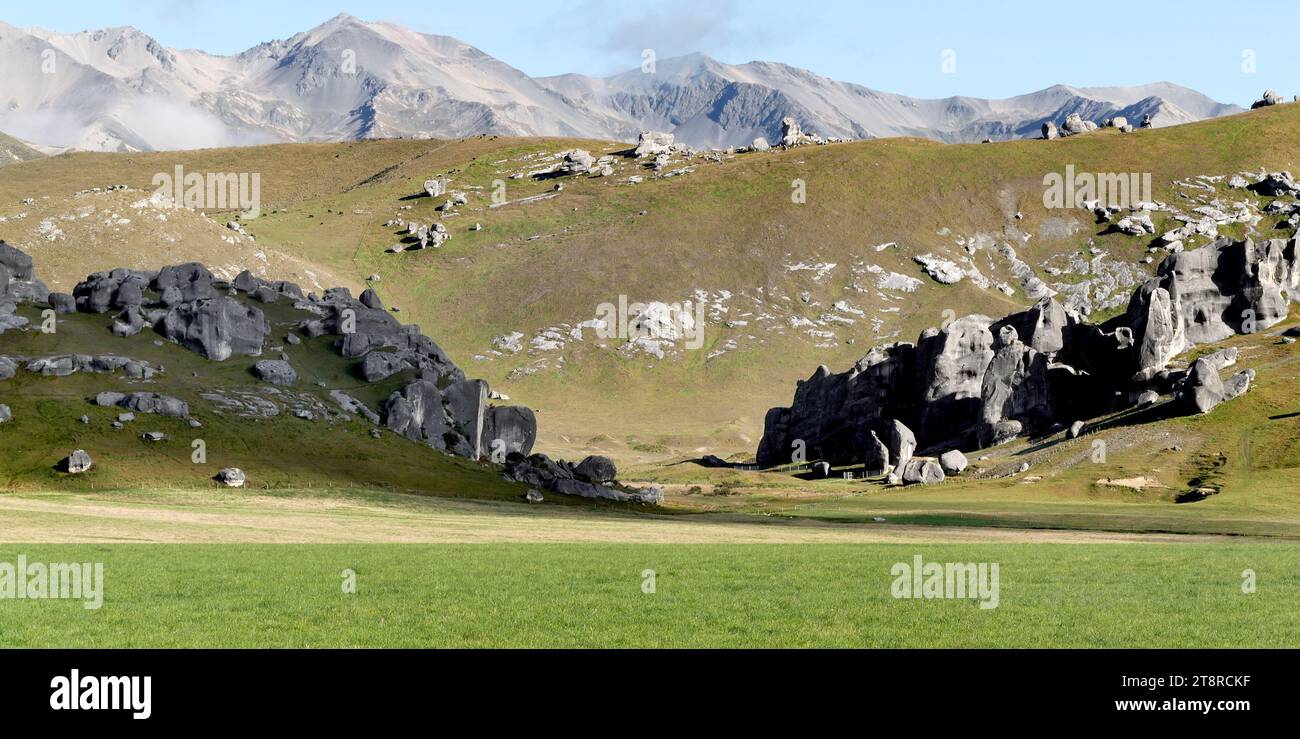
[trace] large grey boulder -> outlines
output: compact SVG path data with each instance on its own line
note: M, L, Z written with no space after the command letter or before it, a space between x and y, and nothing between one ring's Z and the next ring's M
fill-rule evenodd
M1211 362L1203 358L1194 363L1180 390L1180 398L1189 412L1206 414L1225 399L1225 389L1217 369Z
M18 368L18 364L11 358L4 356L0 356L0 381L13 378L17 372Z
M594 455L584 458L574 469L574 473L590 482L598 484L615 481L617 474L615 463L607 457Z
M1027 346L1040 353L1055 354L1065 347L1065 333L1070 323L1069 315L1063 306L1052 297L1045 297L1025 313L1018 330L1022 340Z
M1002 421L1017 421L1023 429L1034 430L1050 423L1053 416L1046 357L1020 341L1014 328L1007 326L1002 328L1002 339L1005 343L998 350L983 376L981 394L981 442L987 445L1010 426L998 426Z
M941 483L945 478L945 474L939 463L932 459L914 458L908 461L900 475L903 482L909 484L920 484L927 485Z
M674 134L650 131L644 131L639 134L638 144L634 152L636 157L654 156L670 152L674 141Z
M179 293L181 301L188 302L217 297L217 292L213 285L213 275L204 265L197 263L187 263L185 264L163 267L152 281L152 288L160 294L174 288Z
M253 365L252 370L253 375L263 381L282 386L292 386L298 379L297 373L288 361L280 360L260 360Z
M958 475L964 471L968 465L968 461L965 455L959 450L951 450L940 455L939 459L939 463L945 475L952 476Z
M234 355L259 355L262 351L265 339L270 333L270 326L261 310L228 297L223 296L212 299L181 303L172 307L163 320L159 330L166 337L212 360L223 361Z
M866 472L869 476L876 476L886 474L890 469L890 453L889 448L879 437L873 429L870 434L866 447L864 458L864 465Z
M1136 371L1148 377L1157 371L1164 368L1172 358L1187 348L1187 339L1180 305L1167 289L1159 284L1159 280L1151 280L1136 291L1130 301L1127 316L1137 343L1137 362Z
M894 474L902 477L917 447L915 435L908 427L894 418L885 428L885 441L891 460L895 466Z
M245 486L247 479L245 472L239 468L222 468L213 479L228 487L237 488L241 488Z
M1224 399L1229 400L1234 399L1246 393L1249 389L1256 375L1255 370L1251 369L1246 369L1231 376L1224 383Z
M1055 123L1050 121L1042 123L1041 130L1043 139L1050 140L1056 139L1060 137L1060 133Z
M93 465L93 461L89 454L84 450L76 450L62 460L58 466L61 470L70 474L79 474L88 471Z
M76 300L71 294L59 292L51 292L48 297L48 302L53 310L59 314L66 314L76 312Z
M4 404L0 404L0 423L5 423L12 420L13 416L10 406Z
M366 288L359 297L359 301L368 308L375 310L384 310L384 306L382 301L372 288Z
M124 395L114 404L120 407L139 412L154 414L175 418L184 418L189 416L188 403L173 397L151 392L135 392Z
M1084 120L1079 113L1070 113L1061 127L1064 134L1071 135L1081 134L1097 130L1097 126L1094 122Z

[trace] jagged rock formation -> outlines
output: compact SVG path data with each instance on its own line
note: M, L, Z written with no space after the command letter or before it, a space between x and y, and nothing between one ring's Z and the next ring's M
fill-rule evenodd
M974 449L1002 443L1024 433L1037 434L1069 428L1076 437L1083 427L1078 421L1139 403L1140 399L1175 394L1187 412L1207 412L1221 402L1245 392L1254 373L1241 373L1224 384L1218 372L1237 361L1234 350L1219 351L1185 369L1169 368L1170 360L1194 345L1214 343L1236 334L1261 331L1286 318L1291 300L1300 300L1300 274L1296 239L1263 241L1222 239L1204 248L1168 255L1153 277L1134 292L1126 313L1101 325L1090 323L1049 296L1027 310L996 321L976 315L962 317L941 328L926 329L915 344L897 343L874 348L846 372L835 374L823 365L797 387L791 407L770 409L756 459L762 466L788 463L798 448L810 459L838 464L862 464L875 473L892 467L894 477L928 482L936 476L912 452L929 449Z

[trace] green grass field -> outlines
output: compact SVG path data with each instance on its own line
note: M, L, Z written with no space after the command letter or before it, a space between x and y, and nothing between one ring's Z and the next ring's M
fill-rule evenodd
M105 597L101 609L87 611L79 601L0 600L0 642L6 646L65 647L992 647L1292 647L1300 645L1300 553L1293 545L634 545L485 544L481 545L177 545L0 546L0 560L104 562ZM892 598L890 568L918 554L928 562L999 563L999 607L981 610L974 600L909 600ZM343 570L356 572L356 593L343 593ZM1256 593L1243 593L1244 570L1256 575ZM654 593L643 592L644 571L654 570Z

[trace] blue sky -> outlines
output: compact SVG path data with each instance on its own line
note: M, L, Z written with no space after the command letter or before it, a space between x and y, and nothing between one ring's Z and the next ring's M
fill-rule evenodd
M1264 0L1198 10L1193 2L1156 1L1091 3L1072 7L1053 2L922 0L891 2L824 0L800 3L763 0L474 0L451 3L403 0L334 1L260 0L64 0L34 3L9 0L0 12L0 19L15 26L37 26L65 32L121 25L135 26L168 46L227 54L310 28L343 11L367 20L388 20L424 32L455 36L534 76L573 72L606 74L638 67L643 48L653 48L660 58L699 50L729 63L761 59L789 63L829 77L914 96L939 97L957 94L1001 98L1061 83L1083 86L1169 81L1193 87L1221 101L1248 104L1268 87L1289 96L1300 91L1300 46L1295 35L1295 0ZM956 71L943 73L944 50L951 50Z

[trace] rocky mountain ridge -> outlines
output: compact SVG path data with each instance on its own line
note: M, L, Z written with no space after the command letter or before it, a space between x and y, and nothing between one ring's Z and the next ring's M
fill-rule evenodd
M998 101L961 96L928 101L832 80L788 65L759 61L732 66L699 54L659 60L650 72L636 70L602 79L577 74L535 79L476 48L451 37L422 34L394 25L340 15L313 29L227 57L170 48L132 27L63 34L0 24L0 74L7 82L0 94L0 130L44 145L110 151L181 149L276 142L328 141L387 137L448 138L487 134L530 136L551 135L630 141L645 129L670 131L690 146L724 148L779 137L782 119L793 118L811 133L848 139L911 135L960 143L1036 136L1042 124L1075 113L1089 119L1123 116L1136 121L1149 115L1156 127L1230 114L1241 109L1167 82L1133 87L1075 88L1062 85Z

